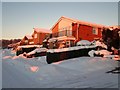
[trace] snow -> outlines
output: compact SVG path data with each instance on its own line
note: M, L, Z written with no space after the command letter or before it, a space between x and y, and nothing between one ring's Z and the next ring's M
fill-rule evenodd
M92 50L88 52L88 55L91 57L95 57L94 54L99 55L103 55L103 57L108 58L110 58L114 60L120 60L120 56L118 55L112 55L112 52L110 52L106 50Z
M83 57L75 58L55 63L49 64L46 63L46 56L31 58L25 58L21 55L22 56L19 56L13 60L13 57L15 57L15 55L11 54L11 50L10 49L8 50L6 49L1 52L2 55L2 89L3 88L118 88L118 74L105 73L108 71L113 69L118 66L118 62L109 58L94 57ZM11 56L11 58L5 58L3 59L4 56Z
M107 49L107 44L106 46L103 42L97 41L95 43L96 46L100 46L106 49Z
M41 45L22 45L24 46L20 46L16 47L19 49L20 48L26 48L37 47L41 47Z
M77 38L73 37L61 36L62 37L57 37L58 42L59 41L64 40L77 40L75 39Z
M43 42L47 42L46 38L45 40L44 38Z
M75 37L72 37L62 36L60 37L55 37L57 38L54 37L49 39L48 42L55 42L57 39L57 41L68 40L75 40Z
M107 51L102 51L104 50L100 51L98 51L92 50L88 52L88 54L90 57L94 57L94 54L100 55L103 54L103 57L110 58L118 60L120 60L119 57L119 55L111 55L111 52Z
M62 63L64 61L60 61L52 63L53 64L57 65Z
M25 58L25 59L27 58L23 56L23 54L18 55L20 56L14 56L13 55L12 60L20 59L21 58Z
M76 47L71 47L58 49L50 49L46 52L54 53L55 52L62 52L75 50L84 49L91 48L95 48L97 46L74 46Z
M94 57L95 51L96 50L92 50L88 52L88 54L90 57Z
M36 48L36 49L26 54L27 55L31 55L37 53L43 52L47 52L48 49L44 48Z
M100 51L95 51L95 54L100 55L104 55L104 57L105 57L112 54L113 53L106 50L98 50Z
M7 59L11 58L11 56L4 56L3 59Z
M82 40L80 41L79 42L78 40L77 45L88 45L86 46L92 45L90 44L92 43L87 40Z
M116 55L110 55L113 53L106 50L92 50L88 52L88 54L90 57L94 57L94 54L99 55L103 55L103 57L114 57Z
M33 72L37 72L39 69L39 67L37 66L34 66L30 67L30 70Z
M34 28L34 32L35 31L39 33L41 32L44 33L52 33L52 31L48 29L40 28Z

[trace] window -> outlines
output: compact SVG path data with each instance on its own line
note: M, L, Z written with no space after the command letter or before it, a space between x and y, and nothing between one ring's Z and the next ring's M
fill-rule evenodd
M92 32L93 34L98 35L98 28L93 28Z
M28 40L25 40L25 43L28 43Z
M66 47L70 47L70 41L66 41Z
M67 30L67 32L66 30L67 34L66 32L67 36L72 36L72 30Z

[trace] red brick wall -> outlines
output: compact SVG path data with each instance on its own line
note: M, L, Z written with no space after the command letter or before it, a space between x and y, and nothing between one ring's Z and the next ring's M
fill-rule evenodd
M102 37L102 33L101 28L98 28L98 34L96 35L95 33L94 35L92 29L93 31L93 27L85 25L79 25L75 24L73 25L72 26L72 31L73 31L72 35L77 39L76 42L82 40L86 40L93 41L95 37L96 38L101 38ZM77 28L78 28L78 40L77 37ZM77 27L77 26L78 26L78 27Z
M37 34L38 33L34 31L33 37L34 42L34 44L37 44L38 42L38 38L36 38L34 37L36 33Z
M37 34L37 38L34 38L33 38L35 46L37 44L42 44L42 43L46 36L46 33L40 33L34 32L33 37L36 35L34 34Z
M74 36L77 40L77 23L73 23L72 26L72 36Z
M39 33L40 37L39 35L39 44L43 44L42 43L45 38L46 34L44 33Z
M97 35L92 33L93 27L85 25L80 25L78 33L79 41L81 39L85 40L89 40L90 41L94 40L94 38L101 38L101 29L99 27L98 32L98 34Z

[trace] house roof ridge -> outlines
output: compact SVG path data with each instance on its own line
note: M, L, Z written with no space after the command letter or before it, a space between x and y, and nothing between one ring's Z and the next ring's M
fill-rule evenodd
M75 22L79 23L92 26L99 27L107 27L109 26L104 25L91 22L87 21L85 21L77 19L71 18L64 16L61 17L64 18L74 21L77 21Z
M98 24L86 21L76 19L67 17L65 16L61 16L58 20L53 26L51 29L53 29L58 22L62 19L65 18L63 19L68 19L80 24L84 24L90 26L103 28L108 28L110 27L105 25L99 24Z

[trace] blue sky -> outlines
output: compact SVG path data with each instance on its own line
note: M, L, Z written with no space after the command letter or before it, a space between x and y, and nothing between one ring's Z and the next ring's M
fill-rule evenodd
M31 35L34 27L46 28L50 29L61 16L65 16L77 19L84 21L92 22L94 23L106 25L117 25L118 23L118 3L116 2L70 2L64 3L66 2L60 3L56 3L48 2L42 3L44 2L25 2L27 3L21 2L3 2L2 5L2 37L3 39L22 38L26 35Z

